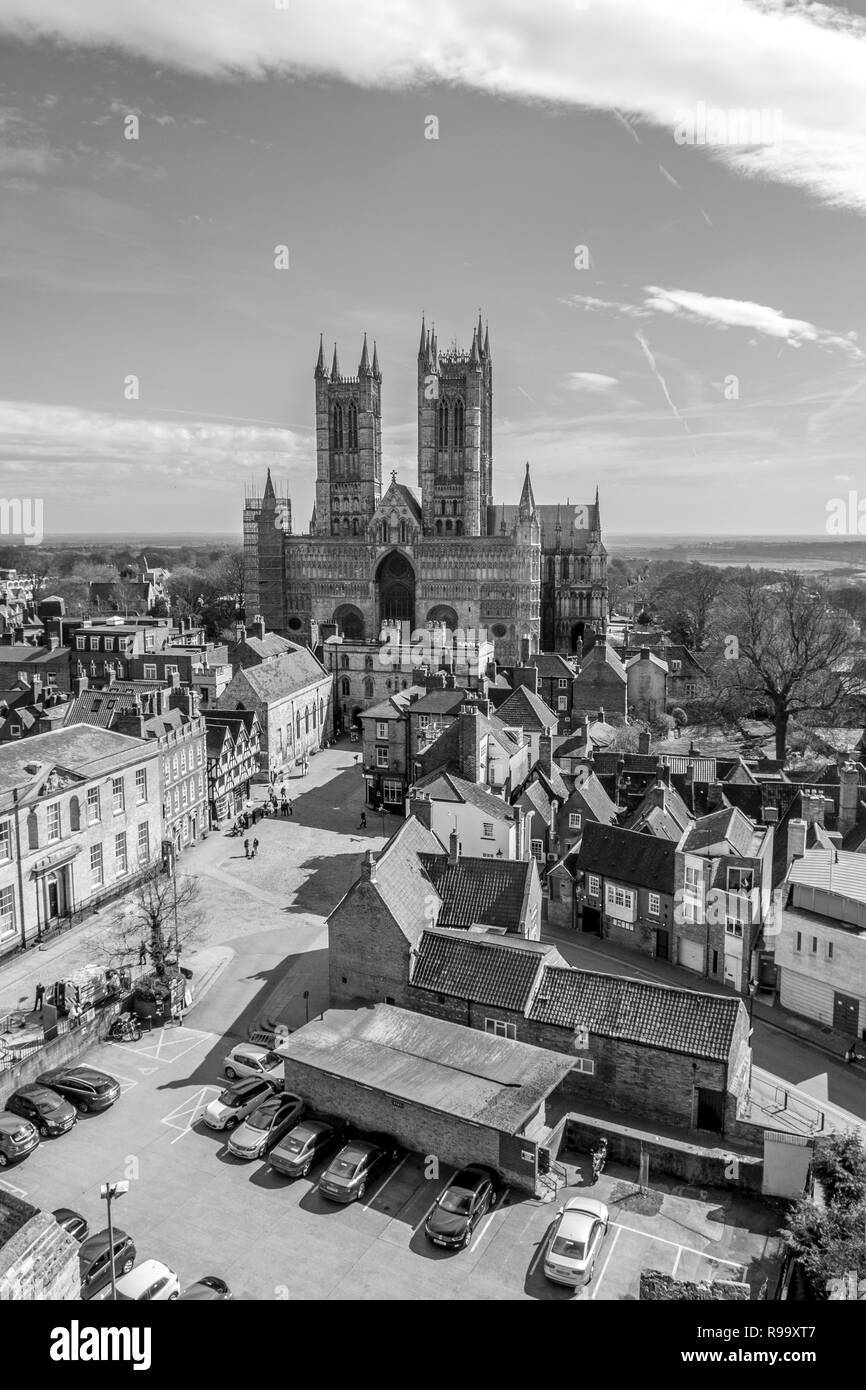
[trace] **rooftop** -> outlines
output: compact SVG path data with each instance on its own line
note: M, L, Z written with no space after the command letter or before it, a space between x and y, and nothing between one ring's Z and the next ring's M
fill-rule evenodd
M590 821L585 828L577 860L578 867L586 872L662 893L672 894L674 890L674 878L676 847L675 841Z
M150 750L138 739L86 724L79 724L27 738L24 742L0 745L0 791L6 791L36 782L55 765L85 776L100 776L147 756ZM29 766L38 770L27 771Z
M453 865L445 853L420 852L419 861L443 902L437 922L443 928L468 928L477 923L519 933L524 901L532 872L533 860L522 861L460 857Z
M478 934L443 930L437 927L424 932L414 960L411 982L414 987L523 1013L527 1008L540 967L543 963L564 964L554 945L512 937L506 944L499 935Z

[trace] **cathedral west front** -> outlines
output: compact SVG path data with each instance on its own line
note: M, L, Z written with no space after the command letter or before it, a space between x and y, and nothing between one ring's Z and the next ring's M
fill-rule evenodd
M314 646L324 626L334 623L347 641L377 640L383 624L399 622L414 631L436 623L488 638L503 665L517 660L524 638L532 649L578 653L605 632L608 610L606 551L602 541L597 488L594 503L536 504L528 464L517 504L500 504L495 500L493 466L493 366L489 335L479 318L469 349L439 348L435 331L422 324L417 360L418 490L398 482L394 472L383 494L381 428L382 375L375 343L371 360L365 338L356 375L342 374L335 345L330 369L321 342L314 375L316 410L316 497L308 534L293 535L290 499L277 497L269 474L264 494L247 496L244 514L247 615L261 614L268 628Z

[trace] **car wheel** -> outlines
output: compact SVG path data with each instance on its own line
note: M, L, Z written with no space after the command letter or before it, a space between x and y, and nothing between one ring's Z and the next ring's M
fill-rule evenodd
M226 1119L224 1127L226 1129L231 1129L237 1126L238 1121L237 1117L230 1117Z
M38 1131L41 1137L44 1138L48 1137L50 1132L47 1126L48 1125L40 1124L38 1128Z
M362 1183L358 1189L357 1196L358 1200L363 1199L366 1189L366 1183Z
M172 1301L176 1300L179 1296L178 1292L172 1292L168 1297L168 1301Z
M133 1269L134 1263L133 1257L128 1257L124 1263L121 1270L122 1274L126 1275Z
M234 1068L230 1066L225 1066L225 1074L230 1080L234 1080L237 1076L237 1072Z
M471 1243L473 1232L471 1228L468 1228L466 1232L462 1243L464 1248L468 1248Z
M308 1162L302 1169L300 1172L300 1177L305 1177L309 1174L311 1167L311 1162Z
M87 1114L89 1110L89 1102L82 1099L77 1102L77 1108L80 1114Z

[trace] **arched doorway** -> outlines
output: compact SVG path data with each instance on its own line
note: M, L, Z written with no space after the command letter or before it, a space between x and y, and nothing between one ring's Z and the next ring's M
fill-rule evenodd
M452 631L458 627L458 616L455 610L448 605L440 604L431 608L427 615L427 623L432 622L438 624L443 624Z
M582 621L573 625L571 631L571 649L572 653L582 654L583 649L583 641L585 625Z
M399 551L391 551L380 563L377 574L380 620L407 622L414 628L415 612L415 575L412 566L406 557Z
M363 641L365 636L365 625L363 615L359 609L353 605L346 604L339 607L335 610L332 621L336 624L343 637L346 641L357 642Z

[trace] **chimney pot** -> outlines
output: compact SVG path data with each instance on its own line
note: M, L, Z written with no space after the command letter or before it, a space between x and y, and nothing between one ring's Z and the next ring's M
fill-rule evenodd
M460 846L457 831L455 829L451 831L449 838L449 852L448 861L450 865L455 865L459 862L460 852Z

